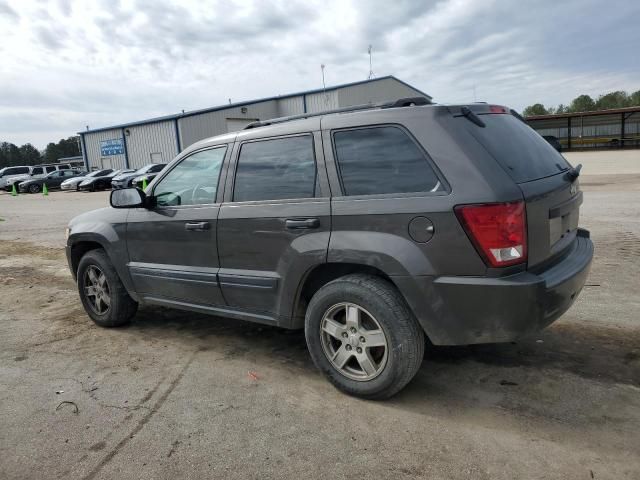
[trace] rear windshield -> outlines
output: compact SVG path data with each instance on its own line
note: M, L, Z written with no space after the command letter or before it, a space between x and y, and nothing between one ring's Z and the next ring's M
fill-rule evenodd
M479 116L487 127L482 128L461 117L469 131L498 162L507 172L516 183L522 183L554 175L571 167L567 162L552 146L530 127L512 115L504 114L491 114Z

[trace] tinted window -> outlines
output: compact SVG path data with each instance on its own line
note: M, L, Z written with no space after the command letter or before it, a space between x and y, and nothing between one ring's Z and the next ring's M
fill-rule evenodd
M314 198L316 173L315 158L313 148L313 141L310 135L253 142L244 144L241 149L236 172L233 201L272 200L294 198Z
M461 119L468 131L473 135L507 172L515 182L521 183L553 175L570 168L565 159L546 141L537 133L527 125L512 115L499 114L483 115L480 117L486 125L485 129L478 127L465 119Z
M335 132L333 137L343 188L345 195L361 195L436 191L443 189L424 154L406 133L398 127L376 127L355 130Z
M70 168L69 165L61 165L57 167L59 168L57 169L61 170L65 170Z
M210 204L215 203L219 175L226 151L226 146L214 149L201 151L185 158L164 177L154 189L153 194L157 200L157 204L163 206L191 205Z
M43 173L43 168L41 167L35 167L32 171L32 175L38 175Z
M152 165L149 169L148 171L151 173L160 172L165 166L165 164L160 164L156 165Z
M8 168L4 171L3 175L13 175L29 173L29 168L27 167L10 167L12 168Z
M56 171L56 167L52 166L46 166L45 169L47 173L51 172Z

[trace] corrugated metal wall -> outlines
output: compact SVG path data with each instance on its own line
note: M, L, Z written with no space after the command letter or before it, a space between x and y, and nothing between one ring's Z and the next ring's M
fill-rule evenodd
M333 109L336 109L340 107L339 101L338 90L323 92L306 95L307 112L312 113Z
M102 168L100 142L107 140L118 139L122 138L122 129L113 129L99 132L85 134L85 143L87 151L87 158L89 166L89 170L100 169ZM104 157L104 163L108 162L112 166L109 168L119 169L125 167L125 155L112 155L110 156Z
M405 97L411 97L422 96L422 93L395 80L390 78L370 83L346 87L337 90L338 102L340 107L372 103L378 103L387 102Z
M160 153L162 158L162 163L168 163L178 154L174 120L162 122L130 127L125 127L125 133L128 129L129 134L125 136L127 143L127 148L130 168L137 169L152 162L150 155Z
M387 102L403 97L421 96L420 92L391 77L366 83L343 87L333 90L259 102L241 107L232 107L178 118L181 150L200 140L228 132L228 126L241 124L238 120L261 120L304 113L305 102L307 112L312 113L360 104ZM161 153L163 162L169 162L178 153L175 131L175 123L173 119L159 122L127 127L130 135L125 135L130 168L139 168L151 162L151 154ZM119 128L106 131L84 134L90 168L100 168L100 141L122 137L122 130ZM124 155L110 156L114 168L124 168L125 164ZM228 118L234 121L227 122Z
M179 124L181 140L181 145L183 149L200 140L220 134L227 133L227 118L242 119L240 118L253 119L264 119L273 118L279 116L276 101L267 101L246 106L246 113L242 113L242 107L237 107L184 117L179 119Z
M277 100L278 116L281 117L295 115L304 113L304 101L303 96L297 96L295 97L285 98Z

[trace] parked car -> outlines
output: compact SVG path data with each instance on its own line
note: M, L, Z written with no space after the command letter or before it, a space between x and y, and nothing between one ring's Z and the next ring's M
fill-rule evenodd
M64 181L61 185L61 190L74 190L79 191L79 186L81 182L88 178L99 177L107 175L114 171L112 169L105 169L101 170L98 170L88 173L86 173L82 176L70 178Z
M43 190L43 185L46 185L48 190L59 188L65 179L82 176L85 172L74 170L59 170L50 173L41 178L35 178L19 183L19 191L22 193L38 193Z
M111 183L114 177L121 174L126 173L130 173L134 171L133 169L124 169L122 170L116 170L104 175L85 178L78 186L79 190L83 191L94 191L107 189L111 189Z
M387 398L402 389L421 367L426 337L435 345L457 345L513 341L548 326L572 305L586 281L594 252L588 231L577 227L582 196L578 179L580 166L574 168L538 134L500 105L432 105L426 99L414 98L376 107L369 106L252 123L245 130L200 141L180 153L144 191L125 188L111 192L111 207L81 215L69 222L66 253L86 314L99 326L114 327L131 320L139 304L153 304L291 328L303 328L313 362L335 386L350 394L372 399Z
M6 178L4 187L8 191L12 190L12 189L15 184L16 190L19 190L19 184L28 180L44 178L46 176L50 173L60 170L67 170L71 167L67 164L47 164L45 165L38 165L26 167L28 170L22 174L9 176Z
M28 166L13 166L0 169L0 186L8 191L12 190L14 183L14 179L23 175L29 173L32 167Z
M149 173L145 174L135 177L131 180L131 186L135 188L143 189L145 184L149 185L153 179L155 179L159 172L154 173Z
M131 173L121 174L113 178L112 183L112 188L116 189L121 188L127 188L132 186L132 181L137 177L147 174L159 173L167 164L149 164Z

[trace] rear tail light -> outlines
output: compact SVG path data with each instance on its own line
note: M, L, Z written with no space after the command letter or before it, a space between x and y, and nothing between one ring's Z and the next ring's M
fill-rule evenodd
M478 251L488 265L492 267L501 267L525 262L527 258L527 234L525 204L521 202L486 204L462 205L455 208L456 215Z

